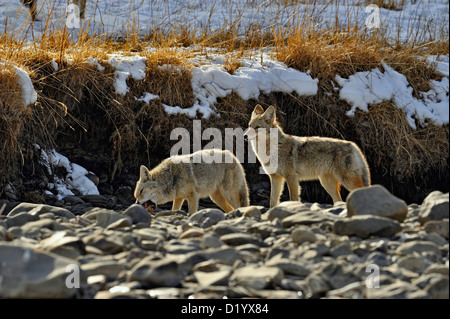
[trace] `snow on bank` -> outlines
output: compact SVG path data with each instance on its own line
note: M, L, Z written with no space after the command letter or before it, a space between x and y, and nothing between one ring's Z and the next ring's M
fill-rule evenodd
M318 80L303 72L298 71L292 68L288 68L285 64L272 59L266 53L261 56L256 58L243 58L238 61L243 65L237 69L234 74L231 74L224 69L225 59L224 55L215 55L214 58L203 65L192 68L192 76L191 85L196 100L191 108L182 108L178 106L162 105L168 114L185 114L193 118L196 116L198 110L206 120L212 115L221 116L215 110L214 106L218 98L223 98L233 93L238 94L243 100L257 99L261 93L268 94L275 92L291 93L295 92L300 96L305 96L316 95L318 88Z
M31 80L27 72L21 68L11 63L4 62L0 61L0 66L7 66L12 67L17 77L18 84L21 88L21 93L24 106L32 105L32 104L36 103L37 99L37 94L35 90Z
M138 56L126 56L126 57L114 54L109 60L105 61L115 68L115 78L114 87L117 94L124 96L129 91L129 87L127 86L126 81L130 76L135 80L144 80L146 73L145 74L146 66L146 58ZM91 61L91 63L97 62L97 66L99 61Z
M58 153L54 150L48 151L47 152L42 149L36 143L35 147L41 150L41 157L43 161L42 164L47 168L49 176L54 176L55 185L49 184L50 188L56 190L58 199L61 199L69 195L74 195L73 190L77 190L82 195L99 194L97 186L86 176L91 173L81 166L75 163L73 163L66 157ZM64 168L66 172L65 176L62 177L55 174L55 169L59 167Z
M449 124L449 86L448 77L444 77L441 81L432 81L431 85L432 89L427 92L421 92L422 100L417 99L413 95L413 89L409 84L405 76L399 73L383 62L384 73L377 68L370 71L358 72L347 79L337 76L335 78L336 82L341 86L339 93L340 98L350 104L351 108L347 113L348 116L353 116L357 108L368 113L368 106L378 104L384 101L391 101L406 113L407 121L412 128L417 129L415 119L422 125L426 125L427 121L431 119L436 125Z

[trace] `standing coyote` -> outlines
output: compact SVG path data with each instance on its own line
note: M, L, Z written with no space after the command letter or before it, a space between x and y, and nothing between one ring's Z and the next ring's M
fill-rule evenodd
M149 212L153 212L153 206L173 201L172 210L179 210L186 198L188 202L188 211L191 215L198 210L198 199L209 196L221 209L227 212L242 206L249 206L249 195L243 167L231 152L214 149L206 149L187 155L177 155L166 159L150 171L143 164L140 168L140 178L137 183L134 194L136 201L145 207ZM219 160L213 161L204 159L212 157Z
M30 13L33 21L37 20L37 13L36 8L37 4L37 0L21 0L21 1L25 6L29 7ZM80 19L84 19L85 16L86 0L72 0L72 2L78 6L80 10Z
M271 105L266 111L258 104L252 113L248 129L243 133L250 141L253 149L265 171L269 176L271 184L270 207L277 206L285 180L287 183L291 201L298 201L300 192L299 181L318 180L332 198L334 203L342 200L340 193L341 185L350 190L370 185L370 173L365 157L355 143L338 139L321 137L301 137L285 134L277 121L275 108ZM267 157L269 148L274 146L274 142L279 152L271 157ZM269 173L267 169L271 162L278 160L276 170ZM277 140L271 138L268 132L272 127L278 131ZM266 151L259 149L261 144L266 146Z

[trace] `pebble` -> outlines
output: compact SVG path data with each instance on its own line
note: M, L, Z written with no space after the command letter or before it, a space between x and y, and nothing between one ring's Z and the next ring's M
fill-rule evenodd
M448 234L448 216L443 209L448 206L448 195L433 191L421 205L411 204L400 214L388 214L378 211L384 202L392 201L392 195L375 186L363 191L385 194L379 198L372 195L367 201L364 209L355 204L357 192L353 193L347 202L334 205L286 201L270 209L260 205L239 208L227 214L216 208L202 209L190 216L184 211L159 210L152 216L140 205L131 203L125 207L113 196L72 196L53 202L61 207L44 204L18 203L7 202L3 207L0 224L0 298L87 298L104 299L127 298L270 298L296 299L311 298L347 298L352 299L375 298L448 298L449 255ZM65 283L70 273L65 271L67 266L79 268L80 288L68 288ZM377 273L379 288L370 288L367 280Z

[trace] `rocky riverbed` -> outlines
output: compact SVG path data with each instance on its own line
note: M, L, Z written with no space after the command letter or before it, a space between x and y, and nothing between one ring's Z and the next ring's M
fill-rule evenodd
M407 204L394 196L381 186L377 185L352 192L345 203L330 205L302 202L284 202L271 209L261 205L241 208L226 214L216 208L203 208L191 216L184 211L159 210L151 216L140 204L122 207L111 197L94 196L82 197L70 196L51 205L0 201L0 298L196 298L271 298L294 299L323 298L449 298L449 193L432 192L421 204Z

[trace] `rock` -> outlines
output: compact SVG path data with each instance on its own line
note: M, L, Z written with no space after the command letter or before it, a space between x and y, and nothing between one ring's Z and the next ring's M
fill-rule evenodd
M197 211L189 217L189 222L193 223L193 224L202 228L207 228L212 226L225 219L225 215L224 212L218 209L211 208L208 208Z
M415 252L419 254L430 252L439 255L441 254L439 248L435 243L427 241L409 241L411 242L402 243L396 250L396 252L400 255L410 255L414 253Z
M85 282L85 276L80 270L71 272L72 267L79 267L76 261L53 254L40 252L29 248L12 245L13 244L0 243L0 254L1 258L0 275L1 280L0 291L0 297L5 298L71 298L76 295L77 291L76 286L72 288L71 284L75 284L79 280L80 285Z
M419 217L420 224L424 224L428 221L433 220L438 220L449 219L449 193L444 194L439 191L434 191L427 196L424 200L420 208Z
M113 228L128 227L132 225L132 218L129 216L123 215L110 210L99 208L94 208L81 216L85 219L95 221L98 226L105 228L110 227L108 228Z
M130 206L122 213L125 216L130 216L133 224L141 223L148 226L150 223L152 218L151 216L143 206L138 204L134 204Z
M192 267L191 263L185 258L167 258L160 260L153 260L150 258L145 258L132 268L127 275L127 281L134 281L144 282L155 287L176 287L188 274Z
M333 227L333 231L337 234L342 235L346 235L350 236L354 235L363 238L367 238L371 236L391 237L401 230L400 223L394 220L388 218L368 215L362 215L336 221Z
M408 208L405 202L390 193L387 189L380 185L372 185L372 186L356 189L350 192L347 198L347 215L348 217L364 215L373 215L375 216L391 218L401 222L406 218L408 212Z
M378 288L367 288L366 291L367 298L372 299L429 299L428 294L417 287L413 285L403 281L398 281L394 283L386 286L382 285Z
M258 290L267 288L271 285L275 284L279 284L283 278L283 273L280 268L276 267L259 266L253 265L249 265L238 269L236 269L230 279L233 285L239 285L244 287Z
M0 224L0 241L4 241L6 240L6 236L7 230L5 226L4 228L4 226Z
M111 205L108 205L108 201L106 197L102 195L92 194L88 194L90 195L84 195L79 197L84 201L84 202L92 204L95 207L99 207L106 208ZM111 208L113 207L108 207Z
M50 212L57 216L69 219L75 218L75 215L66 209L59 207L52 206L44 204L22 203L18 205L12 210L11 210L7 216L10 217L14 216L20 213L24 212L28 213L32 215L34 214L39 215Z
M405 256L403 257L402 257L396 262L399 267L402 267L414 272L421 274L425 271L425 269L431 265L431 263L427 259L416 256Z
M117 236L109 236L105 234L101 233L93 233L82 238L82 240L86 246L87 251L90 245L98 249L103 253L109 253L114 254L122 251L126 248L126 243L124 243L123 239Z
M425 270L425 274L441 274L447 276L449 276L449 269L448 265L432 264Z
M183 232L179 237L179 239L194 238L203 237L204 234L204 230L202 228L192 227L194 228L190 228Z
M449 239L449 219L444 219L442 220L432 220L428 221L424 224L424 228L426 232L431 233L435 233L447 239Z
M307 276L310 272L310 270L299 262L294 260L291 260L287 258L282 258L281 255L276 256L265 263L265 266L270 267L275 267L280 268L283 272L284 274L288 275L303 276Z
M310 242L312 243L317 241L317 236L311 231L310 231L308 227L304 226L297 226L291 233L291 237L294 242L299 244L303 242Z
M309 290L309 295L307 295L307 298L317 297L325 293L330 290L330 289L329 285L320 277L315 275L313 276L308 276L306 280Z
M74 206L80 204L85 204L85 202L80 198L76 196L72 195L67 195L69 196L65 196L62 200L64 203L70 205L70 206Z
M389 257L385 254L377 251L370 253L366 259L366 262L370 264L374 264L380 267L390 266L392 263L392 262Z
M228 268L226 269L210 272L196 271L194 272L194 276L197 281L201 287L207 287L217 285L222 286L226 286L228 285L228 281L230 277L232 272L232 268Z
M21 212L13 216L6 219L6 224L7 228L9 228L15 226L21 226L31 221L34 221L39 220L39 215L36 213Z
M89 276L93 276L100 275L106 276L107 278L111 278L116 279L122 271L125 271L129 269L128 265L116 262L117 261L96 261L94 262L89 262L81 265L81 269Z
M316 223L320 223L329 221L334 222L340 218L330 213L319 211L304 211L299 213L294 214L287 217L282 220L282 224L284 228L288 228L293 226L302 225L310 225Z
M58 255L70 258L77 258L78 256L86 254L85 245L81 239L75 236L71 236L69 232L65 231L60 231L55 233L50 237L45 239L40 242L40 247L44 250L51 252Z
M448 276L446 277L439 277L432 280L430 282L424 289L432 299L449 299L449 280Z
M353 254L353 252L349 244L347 243L342 243L330 249L330 255L336 258L340 256L345 256Z
M229 247L225 246L226 247L211 248L203 250L190 253L186 257L193 266L201 262L214 259L219 261L224 264L228 265L232 265L240 256L239 252L234 248Z
M233 246L243 245L248 244L253 244L262 247L266 246L266 244L262 241L254 236L244 233L230 233L232 234L227 234L220 237L221 241L228 245Z
M285 201L270 209L269 210L266 214L268 220L270 221L276 218L277 218L282 221L285 218L293 214L305 212L310 210L306 205L298 201Z

